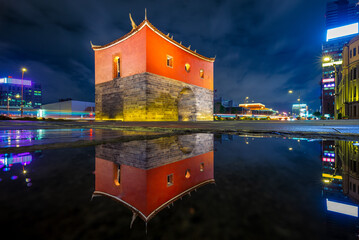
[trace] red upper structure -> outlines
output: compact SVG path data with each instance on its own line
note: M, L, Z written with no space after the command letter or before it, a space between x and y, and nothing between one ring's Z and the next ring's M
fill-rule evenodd
M125 77L141 73L148 72L211 90L213 90L213 64L215 59L205 57L175 41L169 35L165 35L157 29L146 19L137 27L131 19L133 28L132 31L120 38L108 44L101 46L91 45L95 53L95 84L98 84L110 81L118 77Z
M112 198L120 202L129 208L136 214L146 222L152 218L161 210L182 196L208 183L214 183L214 160L213 151L207 153L151 169L147 170L125 165L119 165L113 162L96 157L95 184L95 190L94 195L104 195Z

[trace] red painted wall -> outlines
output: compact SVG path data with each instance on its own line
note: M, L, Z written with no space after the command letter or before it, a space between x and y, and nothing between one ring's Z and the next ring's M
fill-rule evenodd
M185 51L164 39L146 26L147 35L146 42L147 46L146 65L147 72L182 81L186 83L191 84L213 90L213 62L209 62L201 59ZM173 68L167 67L167 55L173 56ZM190 63L191 68L190 72L185 71L185 64ZM204 79L200 78L200 69L204 69Z
M140 31L135 34L129 38L120 43L108 48L99 50L95 50L95 84L97 84L113 80L114 76L114 58L118 55L121 59L121 77L125 77L140 73L146 72L146 31Z

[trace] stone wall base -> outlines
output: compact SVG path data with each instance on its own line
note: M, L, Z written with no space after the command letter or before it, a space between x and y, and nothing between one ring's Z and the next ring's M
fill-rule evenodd
M134 121L213 121L213 91L172 79L149 73L143 73L123 78L117 78L111 81L95 85L96 120L111 120Z

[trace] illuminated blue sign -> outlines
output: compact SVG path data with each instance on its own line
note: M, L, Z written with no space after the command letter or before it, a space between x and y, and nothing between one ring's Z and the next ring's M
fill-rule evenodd
M340 27L329 29L327 31L327 41L337 38L347 36L354 34L358 34L358 23L353 23L355 24L351 24Z
M29 80L16 79L10 78L0 78L0 84L13 84L22 85L31 86L31 81Z

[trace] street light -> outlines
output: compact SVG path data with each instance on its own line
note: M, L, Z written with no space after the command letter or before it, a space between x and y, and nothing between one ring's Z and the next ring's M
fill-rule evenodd
M9 118L9 102L11 99L9 96L7 99L7 115Z
M323 58L323 62L327 62L331 61L331 58L328 56L327 56Z
M300 105L300 103L301 99L299 90L298 93L299 93L298 96L297 100ZM288 92L289 94L293 94L293 90L289 90ZM300 116L300 111L299 114ZM293 112L292 113L293 115Z
M7 99L7 114L9 117L9 102L11 99L9 96ZM18 98L21 96L18 94L14 97Z
M21 86L22 84L21 89L21 106L20 104L21 108L21 119L23 116L23 78L24 74L27 70L26 68L22 68L22 77Z

